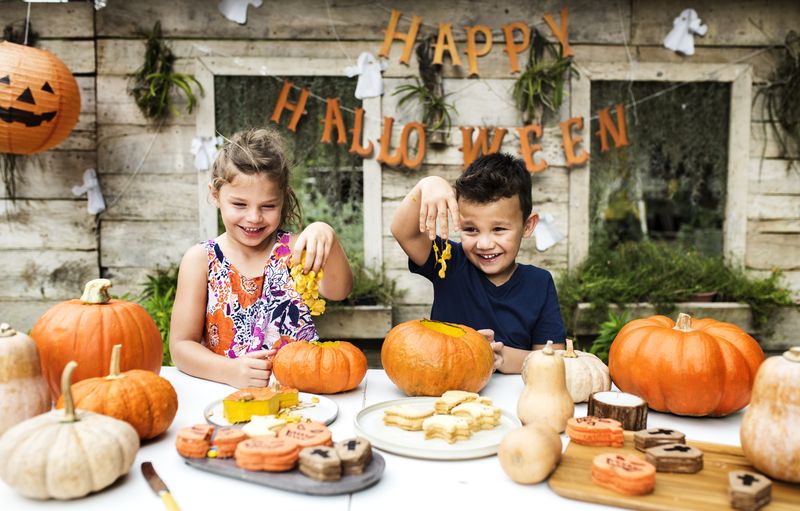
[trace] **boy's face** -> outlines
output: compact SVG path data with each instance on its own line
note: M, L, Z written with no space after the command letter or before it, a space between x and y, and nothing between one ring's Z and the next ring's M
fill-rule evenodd
M485 274L497 287L508 281L516 267L515 259L519 250L522 239L530 236L538 220L538 215L534 214L523 220L518 196L513 196L482 204L459 199L458 203L461 227L461 236L462 246L470 262Z

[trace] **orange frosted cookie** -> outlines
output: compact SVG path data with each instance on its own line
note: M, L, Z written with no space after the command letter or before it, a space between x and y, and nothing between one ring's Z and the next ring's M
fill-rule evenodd
M330 431L323 423L313 422L290 424L281 429L278 434L278 438L289 438L295 441L302 448L322 445L327 446L333 446L332 436Z
M623 447L624 441L622 423L616 420L608 418L600 418L591 416L567 419L566 432L572 441L581 445L594 446L602 446Z
M290 439L284 438L260 438L246 440L239 443L236 448L235 455L237 465L245 470L280 472L293 469L298 460L300 449L297 443Z
M656 470L654 466L635 455L622 453L605 453L594 457L592 465L592 481L596 484L622 494L631 495L643 495L652 492L654 488Z
M198 424L193 426L182 428L178 431L176 441L176 449L181 456L192 458L204 458L206 455L210 446L210 440L215 427L207 424Z
M247 435L239 429L233 428L220 428L214 437L213 444L217 451L217 457L222 458L228 458L234 456L235 451L238 443L247 439Z

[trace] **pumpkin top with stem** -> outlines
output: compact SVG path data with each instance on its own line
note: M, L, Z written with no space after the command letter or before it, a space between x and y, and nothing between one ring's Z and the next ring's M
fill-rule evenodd
M571 339L566 338L566 351L562 356L562 357L567 358L578 358L578 356L575 352L574 347L574 341Z
M109 279L93 279L86 283L83 294L80 299L84 304L107 304L110 300L110 296L108 290L112 285Z
M800 346L795 346L790 348L790 349L783 353L783 357L791 362L800 363Z
M66 423L76 422L80 419L75 412L75 408L71 388L72 373L73 373L78 364L74 361L69 361L65 367L61 379L61 388L64 399L64 416L61 420L61 422Z
M675 326L672 329L677 330L684 332L690 332L694 330L692 327L692 320L691 316L685 313L679 313Z
M13 329L11 327L8 323L4 323L0 324L0 337L11 337L15 335L16 335L16 331Z

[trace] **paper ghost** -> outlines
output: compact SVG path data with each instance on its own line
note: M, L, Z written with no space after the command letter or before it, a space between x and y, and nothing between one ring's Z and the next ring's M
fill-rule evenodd
M667 48L685 55L694 55L694 44L693 35L696 34L702 36L706 34L708 29L707 25L702 24L697 12L693 9L685 9L680 14L673 22L673 28L666 37L663 44Z
M257 8L262 5L262 0L223 0L218 4L218 8L224 17L231 21L241 24L245 24L247 20L247 14L248 6L251 5Z
M98 214L106 209L105 202L100 188L95 169L89 168L83 172L83 184L80 186L73 186L71 190L74 196L81 196L88 193L88 198L87 209L90 214Z
M355 98L360 99L382 96L383 92L382 73L388 66L388 63L384 60L378 61L371 53L365 52L359 55L356 66L350 66L345 69L346 75L351 78L359 74L359 76L355 92Z
M534 229L534 233L537 251L545 251L560 241L564 239L564 235L556 228L553 215L546 213L540 215L539 221Z
M222 137L218 136L216 137L193 137L191 145L190 152L195 156L194 161L194 165L197 170L206 170L210 168L215 160L217 155L217 147L223 143Z

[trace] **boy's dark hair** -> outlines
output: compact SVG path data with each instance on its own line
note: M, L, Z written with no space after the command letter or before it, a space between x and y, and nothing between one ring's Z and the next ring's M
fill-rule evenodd
M531 177L522 160L507 153L496 153L476 158L455 182L456 199L462 198L467 201L480 204L484 204L495 201L501 198L509 198L516 195L519 199L523 220L524 222L532 212Z

